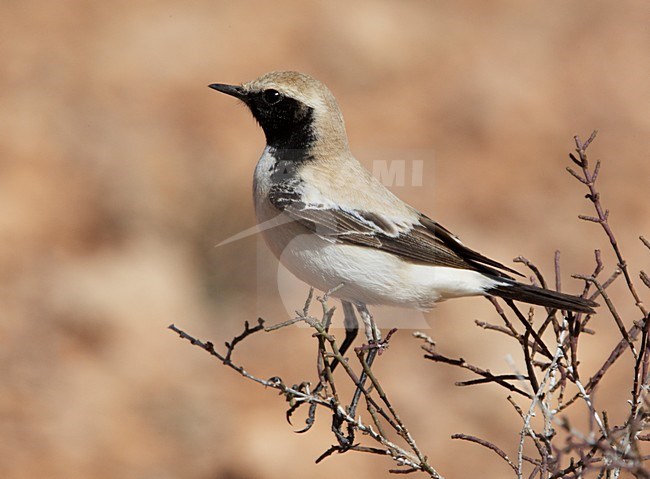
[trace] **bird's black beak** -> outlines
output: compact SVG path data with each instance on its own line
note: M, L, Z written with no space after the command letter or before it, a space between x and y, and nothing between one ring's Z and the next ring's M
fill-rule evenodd
M246 93L242 87L240 86L231 85L214 83L208 86L213 89L239 99L243 101L246 97Z

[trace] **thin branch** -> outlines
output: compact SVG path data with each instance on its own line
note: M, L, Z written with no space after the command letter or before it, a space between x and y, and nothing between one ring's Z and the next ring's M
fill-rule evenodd
M515 473L519 473L518 472L517 466L512 462L504 451L494 444L490 442L483 439L477 437L464 434L454 434L450 437L453 439L458 439L476 443L493 451L499 456L512 468Z
M582 217L582 219L586 219L600 224L607 236L614 252L618 260L618 266L623 272L629 292L635 300L635 304L646 318L648 312L644 306L637 292L627 267L627 264L622 254L617 241L611 228L608 221L609 215L609 211L604 209L600 200L600 194L596 189L595 185L600 169L600 161L597 161L596 166L592 172L589 168L589 163L587 153L587 148L596 137L597 131L594 131L589 138L583 144L577 134L574 138L576 146L576 151L579 156L579 160L572 155L572 160L581 167L583 177L585 181L580 181L588 187L589 193L586 197L591 201L597 213L597 217L593 218Z
M304 307L296 317L265 329L263 319L258 319L258 324L252 327L246 322L242 333L225 343L226 352L222 353L215 349L212 343L199 340L174 325L169 328L184 339L207 352L244 377L268 388L278 390L291 405L286 415L289 419L301 404L310 404L306 431L315 419L315 408L327 409L332 415L332 431L338 443L325 451L316 461L319 462L333 454L353 451L388 456L400 466L392 471L401 474L420 471L435 479L441 478L418 448L413 438L364 358L365 348L358 348L357 352L362 370L361 376L368 376L371 381L372 390L386 406L382 407L372 395L370 390L362 386L360 377L342 354L335 337L328 332L335 309L326 305L327 295L319 299L322 305L322 317L318 319L308 315L313 296L311 290ZM233 354L237 345L260 331L271 332L298 322L304 322L315 331L318 348L318 368L320 381L317 387L312 390L308 381L289 387L277 376L267 380L255 376L233 361ZM341 364L346 377L365 398L368 413L372 419L371 424L366 424L361 415L356 417L344 408L337 383L342 379L334 377L334 366ZM368 446L351 441L355 430L376 443L380 447ZM410 451L388 438L384 425L393 430L405 441ZM389 333L384 341L376 346L385 349L392 333ZM346 424L351 436L345 437L341 431ZM377 353L375 348L371 353Z
M492 374L489 370L485 370L468 363L463 358L453 359L439 354L427 345L421 347L428 353L424 357L435 362L440 362L456 366L470 371L484 378L481 383L486 383L493 382L505 388L510 391L514 392L530 399L533 397L530 394L506 381L506 379L528 380L529 378L522 376L501 376ZM474 384L479 384L479 382L469 382L456 384L460 386Z

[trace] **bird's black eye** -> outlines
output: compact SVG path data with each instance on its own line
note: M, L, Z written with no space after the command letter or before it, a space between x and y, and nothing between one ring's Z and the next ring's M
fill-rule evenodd
M279 103L282 98L282 95L276 90L272 89L268 89L263 92L263 98L265 102L269 105L274 105L278 103Z

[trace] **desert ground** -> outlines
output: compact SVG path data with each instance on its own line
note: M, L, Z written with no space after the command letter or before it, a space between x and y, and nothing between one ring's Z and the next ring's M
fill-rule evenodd
M345 117L352 152L371 171L378 161L402 161L406 169L405 183L390 185L394 192L459 235L466 244L529 275L513 258L525 255L552 279L555 251L560 249L563 290L579 294L583 284L570 276L594 270L594 249L601 248L608 273L617 265L600 226L579 220L578 214L594 215L584 188L565 171L575 135L600 131L589 153L602 163L598 188L633 276L650 267L650 253L637 238L650 235L650 113L650 7L644 1L496 2L288 1L182 1L115 2L27 0L0 4L0 475L4 479L124 478L191 479L389 477L390 460L354 453L333 456L316 466L313 460L332 444L329 419L323 415L309 434L295 434L305 418L298 413L292 426L285 421L286 404L277 394L247 381L166 329L172 323L219 346L241 331L244 320L284 321L303 305L308 287L282 272L258 235L216 247L224 240L255 225L251 193L252 172L264 145L263 134L243 105L206 87L211 83L241 83L273 70L299 70L324 81L335 94ZM449 437L459 432L485 437L515 455L521 421L496 385L461 388L453 384L471 377L466 372L425 361L412 332L418 328L433 337L442 351L501 372L522 360L513 342L475 326L474 319L499 322L493 307L481 297L446 302L427 314L376 310L382 320L402 323L375 368L422 449L445 477L511 477L512 470L491 451ZM259 377L281 376L287 383L316 378L316 348L308 329L293 327L246 341L235 358ZM624 359L595 397L597 408L611 410L612 420L624 416L630 383L629 360ZM619 338L606 311L592 321L597 334L580 344L585 372L598 366ZM610 290L628 326L638 318L625 286L619 280ZM416 182L410 172L417 160L423 169ZM650 292L639 282L639 291L649 302Z

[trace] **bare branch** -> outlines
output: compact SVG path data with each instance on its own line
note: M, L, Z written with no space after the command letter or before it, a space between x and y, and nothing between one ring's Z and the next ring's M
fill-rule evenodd
M493 451L499 456L512 468L515 473L518 473L518 469L516 465L510 460L506 453L493 443L477 437L464 434L454 434L450 437L453 439L458 439L476 443Z

